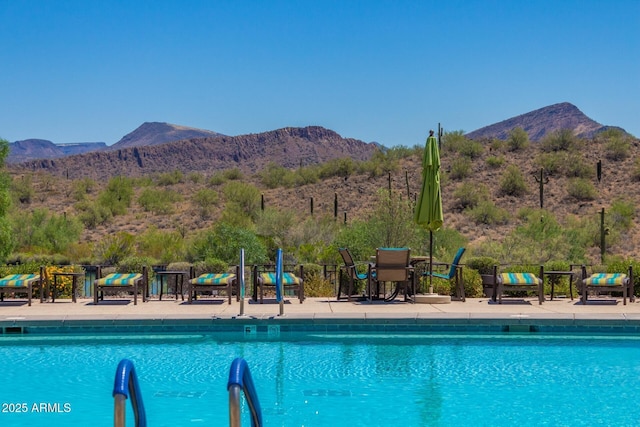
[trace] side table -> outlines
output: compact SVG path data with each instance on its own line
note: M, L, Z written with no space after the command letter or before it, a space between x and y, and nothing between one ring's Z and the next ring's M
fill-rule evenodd
M570 297L573 301L572 289L573 285L573 279L574 271L544 271L544 275L552 278L555 276L569 276L569 283ZM551 300L553 300L554 294L554 289L555 285L553 279L551 282Z
M79 277L83 277L85 273L71 272L54 272L53 275L53 289L50 290L52 299L52 302L55 302L56 293L58 288L58 277L71 277L72 281L72 302L76 303L77 287L77 282Z
M168 271L159 271L155 273L159 278L159 299L162 300L163 291L165 278L173 276L175 277L175 293L176 301L178 298L178 288L180 289L180 293L183 301L184 301L183 284L184 276L189 274L189 271ZM167 294L169 294L168 281L167 283Z

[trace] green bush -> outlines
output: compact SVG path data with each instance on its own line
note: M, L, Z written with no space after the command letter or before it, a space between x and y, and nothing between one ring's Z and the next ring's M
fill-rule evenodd
M151 212L158 215L166 215L174 212L174 203L180 202L182 198L180 194L172 190L147 188L139 195L138 202L145 212Z
M640 158L637 158L634 162L633 168L631 176L632 180L636 181L640 181Z
M586 178L591 177L595 175L593 166L587 164L582 156L578 155L571 154L566 157L564 171L564 175L569 178L575 177L580 178Z
M553 175L560 172L563 168L566 163L566 157L564 153L551 152L553 153L543 153L537 156L534 161L534 164L539 167L544 168L545 173L549 175Z
M194 184L200 184L204 182L204 177L202 173L196 172L190 172L187 177L188 181Z
M23 175L19 178L13 179L11 187L11 192L13 196L19 203L24 204L30 204L35 194L35 190L33 188L32 176L29 174Z
M195 206L197 207L200 214L201 218L205 219L210 217L214 208L217 206L219 197L217 191L208 188L204 188L197 191L194 195L192 200Z
M466 260L465 267L474 270L476 270L479 274L484 275L493 274L493 266L499 264L498 260L491 257L471 257Z
M635 214L635 204L631 201L627 201L620 199L613 202L609 210L608 218L612 227L617 229L628 230L632 227L633 221Z
M502 224L507 224L509 217L507 211L498 207L490 200L485 200L480 202L477 206L467 211L468 215L478 224L485 224L489 225Z
M271 189L281 187L293 187L296 181L294 173L290 170L275 163L271 162L259 172L260 179L262 184Z
M570 196L576 199L581 201L594 200L597 193L595 188L591 182L585 179L581 178L574 178L569 180L568 185L567 191Z
M606 270L607 273L621 273L628 274L628 270L631 265L633 276L633 286L634 290L633 293L636 297L640 295L640 261L635 259L617 259L607 264Z
M541 147L543 151L551 152L564 151L570 151L578 149L580 144L572 129L562 129L546 135L541 142Z
M453 160L451 165L451 169L448 175L451 179L456 180L461 180L466 178L470 176L472 171L472 162L469 158L465 157L458 157Z
M215 227L197 235L188 247L188 260L192 262L204 260L211 258L218 259L231 264L239 264L240 249L244 248L246 257L245 264L262 264L268 261L266 246L256 234L245 228L233 226L227 223L218 223Z
M106 224L112 217L112 213L110 209L97 202L82 201L74 205L75 209L79 211L78 218L87 228L92 229L96 228L97 226Z
M133 184L131 179L123 176L118 176L110 179L107 185L107 188L98 195L98 203L109 210L113 216L125 214L130 205L133 194Z
M223 172L223 176L228 180L240 180L243 178L243 174L241 170L238 168L231 168L233 169L228 169L224 171Z
M500 190L501 194L518 197L528 193L528 189L520 168L515 165L509 165L503 175L500 184Z
M306 297L334 297L335 295L334 287L330 281L324 278L323 273L322 266L317 264L303 264L304 278L304 293Z
M157 184L161 186L166 186L175 185L184 182L184 175L180 170L175 170L171 172L162 173L158 176L157 180Z
M454 191L453 196L455 200L455 206L460 209L470 209L476 207L480 202L489 198L489 191L486 185L469 182L463 182Z
M123 260L133 255L135 248L135 240L133 235L125 232L119 232L113 235L108 235L104 237L97 243L95 248L96 254L95 254L99 264L104 265L117 265Z
M193 264L195 276L197 277L203 274L210 273L228 273L230 268L229 263L222 260L210 257L203 260L197 261Z
M89 178L83 178L73 182L73 196L76 201L81 201L85 199L87 195L93 193L97 187L97 183L93 179Z
M475 270L467 268L462 269L465 294L466 298L479 298L484 296L483 288L482 279L479 272Z
M216 172L209 178L208 182L208 186L214 187L215 186L219 186L225 183L227 181L226 180L221 172Z
M507 144L510 151L518 151L527 148L529 144L529 138L528 134L524 129L520 127L516 127L510 131L509 136L507 140Z
M488 156L486 160L487 165L491 168L496 169L502 167L505 162L505 160L504 156Z

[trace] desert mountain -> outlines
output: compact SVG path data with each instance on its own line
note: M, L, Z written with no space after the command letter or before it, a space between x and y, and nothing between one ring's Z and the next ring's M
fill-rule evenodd
M357 160L368 160L377 148L374 144L350 138L344 138L335 132L321 127L312 126L303 128L285 128L268 132L231 137L223 136L190 139L156 145L131 147L113 150L95 152L55 159L48 159L26 162L16 166L24 170L43 171L66 176L70 178L89 177L96 179L105 179L117 175L140 176L175 170L186 172L201 171L213 171L234 168L250 173L260 170L270 162L289 168L322 163L332 159L348 157Z
M223 135L216 132L182 126L161 122L145 122L132 132L124 136L121 140L108 148L115 150L129 147L140 146L147 146L158 145L170 142L189 139L200 138L211 138Z
M574 131L575 135L581 138L590 138L611 126L604 126L588 117L573 104L565 102L538 109L476 130L467 134L468 138L476 140L488 138L506 140L513 129L520 127L526 131L531 141L538 141L548 134L561 129L570 129Z
M56 144L49 140L37 139L28 139L14 142L9 144L9 154L7 158L7 163L18 163L41 158L47 158L51 159L103 149L107 146L104 142L87 142L64 144Z

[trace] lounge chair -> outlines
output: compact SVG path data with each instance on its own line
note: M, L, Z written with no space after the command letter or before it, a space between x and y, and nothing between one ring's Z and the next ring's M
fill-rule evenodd
M33 289L36 285L40 287L40 302L44 302L44 288L42 285L42 280L45 276L45 272L44 267L40 267L40 271L39 274L16 274L8 275L0 279L0 301L4 301L4 294L9 293L24 292L27 294L28 306L31 306L31 304L33 293Z
M271 287L275 292L276 282L276 277L275 264L268 264L266 265L254 265L253 274L254 295L253 296L254 302L257 298L257 294L259 294L260 304L262 304L265 291ZM304 300L304 285L303 281L304 273L303 266L299 265L299 276L293 273L291 268L287 271L283 272L283 291L292 290L298 297L301 304Z
M457 298L464 302L465 300L465 296L464 283L462 273L462 266L460 265L460 261L465 251L465 247L460 247L455 255L453 260L450 264L438 262L434 262L432 266L450 268L447 274L426 271L422 275L426 277L430 276L442 279L449 280L455 279Z
M540 268L539 277L531 273L518 273L508 272L497 274L497 266L494 266L493 273L495 278L494 283L496 283L492 300L495 302L497 296L499 305L502 303L502 294L506 291L523 291L534 292L537 294L540 306L544 300L543 280L544 274L544 269L542 265Z
M369 265L368 290L369 301L373 299L373 292L372 288L374 283L376 288L376 298L379 298L380 293L379 284L382 282L395 282L397 287L388 295L383 291L384 301L388 302L394 300L402 287L405 300L407 302L409 293L415 294L408 289L413 282L413 273L414 269L410 262L410 248L377 248L375 265Z
M115 293L126 291L133 291L134 305L137 305L137 295L141 290L143 302L146 302L148 279L147 267L144 265L142 274L138 273L113 273L101 278L101 268L97 268L97 277L94 281L94 304L98 304L98 300L104 300L104 292Z
M354 262L353 258L348 248L339 248L339 252L341 255L345 265L341 267L340 272L342 276L343 271L348 276L348 288L346 294L348 300L351 301L353 293L354 283L357 280L367 280L369 276L368 270L365 272L358 271L358 265L368 265L368 263L358 263ZM340 300L343 286L343 282L340 277L338 288L337 299Z
M583 264L582 269L582 285L581 300L582 304L586 304L589 290L595 291L599 293L603 293L622 292L623 296L623 305L625 305L628 295L632 303L635 299L633 289L633 273L632 266L629 265L628 274L618 273L596 273L587 277L586 268Z
M231 304L234 286L236 289L236 298L239 302L239 294L237 277L239 277L239 266L236 266L236 274L230 273L205 273L195 277L193 266L191 269L191 278L189 282L188 303L191 304L193 299L197 299L197 293L208 292L212 292L215 290L224 290L228 297L228 304Z

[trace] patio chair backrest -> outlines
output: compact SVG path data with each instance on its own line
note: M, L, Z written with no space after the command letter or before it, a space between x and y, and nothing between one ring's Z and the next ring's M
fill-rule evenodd
M410 248L378 248L376 251L376 276L378 281L405 281L409 280L410 268Z
M457 269L460 263L460 261L466 249L464 247L460 247L462 248L459 248L451 264L450 269L448 274L449 278L453 278L454 277L456 273L456 269Z
M339 252L341 255L345 264L345 266L350 267L354 266L355 264L348 248L339 248Z

